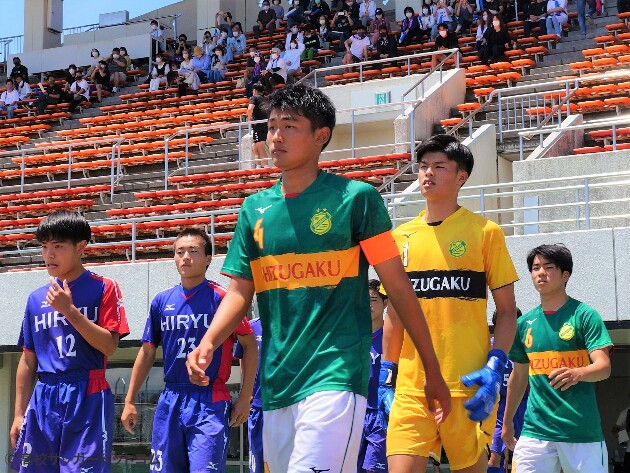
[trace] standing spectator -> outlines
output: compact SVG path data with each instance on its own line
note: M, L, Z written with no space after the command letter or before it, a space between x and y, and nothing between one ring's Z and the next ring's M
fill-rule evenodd
M259 38L262 33L267 32L270 37L274 35L276 27L276 22L277 18L275 9L271 8L268 0L264 0L262 5L262 9L259 11L257 19L257 24L253 26L254 37Z
M13 60L13 67L11 73L9 77L14 80L18 74L19 74L28 81L28 70L24 65L23 66L19 57L14 57Z
M78 105L83 102L89 101L90 97L89 86L88 82L84 79L81 70L77 70L75 74L75 79L74 83L70 86L70 91L73 95L73 97L67 112L74 114Z
M366 34L366 27L361 24L357 28L357 34L352 36L345 41L346 54L342 60L342 64L350 64L368 60L368 48L370 45L370 40Z
M99 62L103 59L100 55L100 51L98 49L94 48L91 51L91 64L86 73L87 76L91 76L94 71L98 66Z
M163 85L167 85L167 75L171 70L169 64L165 63L161 55L155 57L154 65L151 74L150 84L149 91L154 91L159 89Z
M203 52L208 55L211 55L213 51L217 44L217 37L212 35L210 31L206 30L204 33L201 45L202 49L203 47Z
M227 62L233 62L235 56L243 54L245 52L247 45L246 43L247 39L241 28L240 24L236 23L233 27L231 33L227 40L227 47L225 50L226 58Z
M29 99L31 95L31 88L27 81L23 78L21 74L17 74L15 80L15 87L17 91L21 101Z
M252 97L252 89L253 85L261 81L262 81L263 75L266 69L266 65L259 53L256 51L253 56L248 59L245 78L246 90L246 97ZM251 69L249 68L251 63Z
M193 51L193 55L192 62L194 69L202 83L207 82L210 74L210 70L211 66L210 61L210 56L206 55L201 47L196 46Z
M119 87L126 81L126 61L121 57L119 48L113 48L111 55L107 56L104 60L108 63L108 67L110 71L110 81L113 82L113 86L112 90L114 93L119 91Z
M376 12L376 4L375 0L363 0L359 7L359 17L362 24L367 27L377 18L375 16Z
M404 46L410 45L413 41L417 43L421 42L421 29L418 16L416 16L413 7L407 6L404 10L405 17L402 21L401 26L399 43Z
M487 10L483 10L481 16L478 20L476 35L476 42L475 47L477 52L480 52L484 44L484 37L486 32L488 28L492 26L491 21L491 13ZM542 2L543 0L539 0Z
M447 23L442 23L438 25L438 35L435 40L434 51L446 50L458 48L458 39L454 32L449 31ZM437 66L437 62L444 60L446 56L442 54L436 54L431 56L431 60L432 68L435 68Z
M268 165L269 159L266 144L268 129L268 124L265 122L252 125L252 139L253 137L252 151L256 168L261 168ZM252 86L253 95L250 100L247 112L248 121L268 120L268 115L265 104L266 98L265 88L262 84L258 83Z
M312 29L316 29L319 25L318 20L323 14L327 19L330 14L331 10L326 0L310 0L307 11L309 18L307 28Z
M17 91L14 87L14 83L13 79L9 78L6 81L6 89L0 96L0 110L7 111L7 118L11 120L14 116L14 110L18 107L18 103L20 99Z
M165 40L162 29L160 28L158 23L155 19L150 22L151 52L151 56L154 57L159 54L165 51L166 40Z
M547 10L546 27L549 34L553 33L562 38L562 25L568 21L568 16L566 11L567 5L567 0L548 0L547 5Z
M547 33L546 19L547 15L546 8L546 4L545 0L531 0L533 1L529 4L528 15L524 23L524 37L531 37L531 28L537 26L541 29L539 35L546 35Z
M433 13L435 24L438 26L443 23L447 25L449 31L454 31L455 28L452 16L453 15L453 11L452 7L447 4L444 0L438 0ZM432 31L432 36L436 36L434 31Z
M229 12L218 11L215 15L215 26L223 32L228 33L231 29L233 25L233 19L231 13Z
M465 32L470 29L471 29L473 21L473 14L475 10L475 0L457 0L455 11L455 15L457 18L457 26L455 32L458 36L460 32L463 28Z
M329 26L327 17L322 14L319 18L319 25L317 31L317 35L319 39L320 44L323 49L329 49L329 43L331 38L329 36L330 30L330 26Z
M320 48L321 47L319 37L315 34L309 29L306 29L304 33L304 40L303 44L304 48L301 56L301 60L312 60Z
M388 21L384 18L383 11L380 7L375 10L375 20L371 24L369 28L371 39L372 46L376 44L380 36L380 30L383 25L386 29L389 34L389 26Z
M297 38L295 38L289 43L289 47L287 48L283 57L286 63L287 67L287 84L292 84L295 79L295 75L301 72L300 63L301 54L304 50L304 44L299 42Z
M263 76L262 81L268 91L270 91L275 85L284 84L286 83L287 76L286 63L284 59L280 57L280 50L277 46L271 49L271 56L264 72L262 72Z
M432 33L435 22L434 16L432 14L429 6L425 5L422 9L422 16L420 16L418 21L420 28L420 38L425 37L428 39L434 40L436 38L431 38Z
M388 30L386 26L382 26L379 32L379 38L375 44L376 49L377 53L379 59L383 59L392 58L398 56L396 41L393 35L389 34Z
M288 50L290 47L290 43L295 39L301 44L303 44L304 40L304 36L299 27L295 25L294 25L287 34L285 44L285 50Z
M110 85L110 72L105 61L99 61L98 65L93 71L90 77L92 81L95 85L97 94L98 102L101 103L102 101L102 91L104 90L109 91Z
M272 2L271 9L275 12L277 20L276 21L276 27L278 27L281 20L284 19L284 15L285 15L284 9L281 5L281 1L279 0L272 0Z
M38 98L36 102L39 116L44 113L47 105L55 105L59 103L61 96L61 87L57 85L52 74L47 74L47 81L43 83L38 84Z
M127 51L126 47L122 46L120 48L120 57L125 60L126 66L126 71L132 70L131 69L132 61Z
M587 32L587 23L592 26L593 22L592 16L596 13L596 0L576 0L576 5L578 16L578 22L581 34L586 38ZM588 7L588 11L585 15L585 8Z
M227 59L224 50L222 46L218 45L215 49L214 53L210 59L210 72L208 75L208 80L213 83L222 81L227 71Z
M183 51L185 50L189 50L190 52L190 48L187 42L187 36L184 34L180 34L178 38L178 41L175 50L173 58L175 60L181 61L183 58Z
M629 407L622 410L619 415L615 424L612 428L612 434L617 437L619 443L622 447L625 442L625 449L623 463L623 473L630 473L630 443L629 439L630 433L630 407ZM630 391L629 396L630 398Z
M299 0L294 0L292 6L287 13L287 25L290 29L295 25L299 26L301 24L306 23L305 10L301 5Z
M483 64L488 65L490 59L494 62L498 62L505 53L505 51L511 48L511 40L509 32L500 15L497 14L493 16L492 27L487 30L484 36L483 47L480 53L480 59Z
M344 51L344 45L346 40L351 36L354 23L353 19L348 14L348 10L341 10L336 13L333 19L332 30L328 34L331 40L339 38L340 42L337 49L340 52Z

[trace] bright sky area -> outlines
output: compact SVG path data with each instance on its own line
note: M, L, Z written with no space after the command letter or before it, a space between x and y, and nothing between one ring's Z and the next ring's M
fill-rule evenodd
M64 0L64 28L99 23L99 14L124 10L128 10L130 19L156 9L177 2L172 0ZM24 33L24 0L0 0L3 12L0 16L0 38L9 36L20 35Z

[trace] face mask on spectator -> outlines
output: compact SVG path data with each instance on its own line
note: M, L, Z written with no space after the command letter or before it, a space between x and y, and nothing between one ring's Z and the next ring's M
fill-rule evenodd
M70 67L69 72L72 76L73 75L75 74L76 70L77 69L71 68Z
M293 27L291 30L293 34L297 34L299 30L298 29L297 27Z
M263 9L265 12L269 10L270 7L268 5L265 5L264 4Z
M292 49L296 49L297 45L298 44L292 43L290 45L291 50Z
M115 59L117 59L121 56L118 54L113 54L112 57Z
M278 59L278 55L277 53L273 53L272 55L271 53L271 58L274 60Z
M500 26L500 21L498 20L494 20L493 22L493 26L496 27Z
M255 63L259 63L260 61L260 57L258 56L254 56L254 61Z
M482 17L484 22L486 22L488 20L488 16L487 15L483 15L483 17Z
M94 56L94 58L98 57L98 53L95 51L94 50L91 54L93 58Z
M239 35L239 31L233 31L233 35L234 37L238 37Z
M155 61L157 62L155 63L161 63L163 61L162 57L156 57Z
M376 14L375 17L380 20L382 18L382 14Z
M445 37L447 36L447 31L445 30L440 30L439 32L440 36L444 38Z
M151 30L155 31L156 29L157 31L157 25L151 25Z
M423 7L423 11L422 9L424 15L427 15L429 10L427 10L429 9L425 7L424 9Z
M321 25L325 25L326 24L326 20L324 19L320 19L319 21Z
M414 15L410 12L408 12L405 14L407 18L410 18Z
M221 35L221 37L225 39L226 37L227 39L227 32L222 32Z
M105 65L103 64L101 64L98 66L102 69L106 68L105 67Z
M361 39L363 39L365 36L365 32L361 31L360 30L357 34L357 36Z

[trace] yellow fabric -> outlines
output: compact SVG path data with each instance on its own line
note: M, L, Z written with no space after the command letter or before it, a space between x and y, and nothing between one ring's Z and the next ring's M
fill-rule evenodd
M404 266L419 300L427 321L442 373L453 397L464 397L476 392L477 387L466 388L461 382L461 376L481 368L486 362L490 344L486 315L487 289L493 290L515 282L518 277L506 246L503 232L496 224L461 207L438 226L430 226L422 220L423 211L418 217L394 230L393 235L398 246ZM420 358L406 331L399 361L399 371L396 392L424 396L425 373Z

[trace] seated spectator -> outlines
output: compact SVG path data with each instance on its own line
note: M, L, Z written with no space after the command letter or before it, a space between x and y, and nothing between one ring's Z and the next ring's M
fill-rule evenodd
M153 91L157 90L162 86L166 86L167 82L167 75L171 70L169 64L165 63L161 55L155 56L154 65L151 74L149 91Z
M319 18L319 25L317 29L317 34L320 44L323 49L329 49L329 45L330 39L329 34L331 30L326 16L322 15Z
M301 72L300 63L301 54L304 50L304 44L299 42L297 38L295 38L289 43L289 47L285 52L283 57L285 61L287 68L287 84L292 84L295 79L295 75Z
M277 46L271 49L271 56L265 71L262 72L263 76L262 81L268 91L272 90L274 86L281 84L285 84L287 78L286 63L284 59L280 57L280 50Z
M207 82L210 74L211 65L210 60L210 56L206 55L201 47L196 46L193 51L193 56L192 61L194 70L197 74L202 83Z
M127 51L127 50L124 46L120 46L120 56L125 60L126 66L126 71L128 71L132 69L132 61Z
M36 91L38 98L35 104L37 107L39 115L43 114L48 105L55 105L59 103L61 98L61 87L57 85L52 74L48 74L45 82L39 83Z
M227 33L231 30L233 25L233 21L231 13L227 12L220 11L215 14L215 26L223 32Z
M216 40L216 44L215 48L212 49L211 54L208 54L211 56L216 48L216 46L220 46L225 49L227 48L228 42L228 33L225 31L221 31L219 35Z
M377 40L375 45L378 57L378 59L386 59L391 58L399 56L398 55L397 47L395 38L389 32L387 26L381 26L379 33L379 39Z
M210 31L206 30L204 33L201 45L205 54L210 55L216 46L218 37L212 35Z
M271 9L270 5L268 0L264 0L262 4L262 9L259 11L257 19L257 24L253 26L254 37L259 38L262 33L267 32L269 36L273 36L275 32L277 18L275 9Z
M72 96L70 92L70 88L72 84L75 80L75 76L77 69L76 64L70 64L67 70L66 70L64 79L65 83L62 89L61 100L65 102L69 102L72 100Z
M304 33L304 40L303 44L304 48L301 56L301 60L313 60L314 56L318 51L321 47L319 37L315 34L309 29L306 29Z
M312 29L316 29L319 25L319 19L323 14L327 19L330 14L331 10L326 0L310 0L306 13L308 14L308 23L307 28Z
M11 78L7 78L6 83L6 89L0 96L0 110L7 111L7 119L12 119L14 116L14 112L18 107L18 103L20 99L17 91L14 86L14 80Z
M534 0L529 4L528 13L524 25L524 37L531 37L531 29L537 26L540 28L539 35L546 35L547 33L546 19L547 15L547 6L545 0Z
M299 27L295 25L294 25L287 34L286 37L285 46L285 50L288 50L290 47L290 43L296 38L299 43L303 44L304 40L304 36Z
M92 74L90 76L91 81L95 84L97 95L98 102L101 103L102 101L102 90L110 91L110 72L105 61L101 60L93 70Z
M27 81L23 78L21 74L17 74L15 80L15 88L17 91L21 101L29 99L32 93L31 88Z
M389 34L389 23L384 17L383 11L380 7L375 10L375 20L371 24L369 28L370 35L371 39L371 43L375 46L380 36L380 30L381 26L385 27Z
M121 57L119 48L113 48L111 54L104 59L107 63L110 71L110 80L113 84L112 92L118 92L120 87L126 80L126 61Z
M476 42L475 47L478 52L481 50L483 43L484 36L488 28L492 26L491 19L491 13L487 10L483 10L481 17L478 19L478 23L476 33Z
M435 19L431 12L430 7L425 5L422 9L422 15L418 17L418 21L420 28L420 36L421 38L425 37L433 41L436 38L432 38L432 32L434 29Z
M292 28L295 24L298 26L306 22L305 10L300 4L300 0L294 0L292 6L289 10L286 15L287 19L287 24L288 28Z
M183 59L177 71L178 77L178 96L185 96L188 88L194 91L198 90L201 82L198 76L195 72L190 53L187 51L183 51Z
M14 80L17 76L19 74L28 81L28 70L23 64L22 66L21 59L18 57L14 57L13 60L13 65L14 65L12 69L9 77Z
M363 0L359 7L359 18L362 24L367 27L376 19L375 14L376 16L376 4L375 0Z
M567 0L548 0L547 5L546 29L549 34L555 34L560 37L562 37L562 25L568 21L568 17L566 9L567 7Z
M227 58L225 54L223 46L218 45L215 49L214 53L210 59L210 72L208 75L208 80L213 83L222 81L227 71Z
M178 40L173 57L174 61L175 60L181 61L183 58L183 51L186 50L190 51L190 47L187 43L187 36L184 34L180 34L178 38Z
M340 42L337 48L338 51L344 51L344 45L346 40L351 36L353 27L355 23L349 15L347 10L341 10L334 15L331 31L327 34L331 39L331 41L338 38Z
M88 77L92 75L93 71L98 67L99 62L103 59L100 55L100 51L98 49L94 48L91 51L91 61L90 66L87 71L86 74Z
M458 48L458 39L454 32L449 31L447 23L440 23L438 26L438 35L436 38L434 46L434 51L446 50ZM441 54L437 54L432 56L431 60L432 68L436 67L438 62L443 60L447 57Z
M163 34L163 30L159 26L158 22L155 20L150 21L151 52L151 56L154 57L159 54L165 51L166 41Z
M511 39L508 30L499 14L493 15L492 26L488 28L484 36L483 45L480 54L480 59L483 64L488 65L490 60L493 62L498 62L505 53L505 51L511 48Z
M69 107L67 112L74 114L78 105L90 99L89 84L84 78L81 70L77 70L75 74L75 80L71 86L70 91L72 95L72 99Z
M266 166L269 160L267 151L266 142L268 131L268 124L265 122L252 125L252 139L253 137L252 151L256 168L261 168ZM268 116L267 107L265 106L266 94L265 87L259 83L253 85L252 90L253 94L250 99L249 105L247 111L247 117L248 121L268 120Z
M459 35L461 30L467 31L472 27L473 21L473 14L475 10L476 3L475 0L457 0L455 11L455 15L457 19L457 26L454 32Z
M247 47L246 43L247 39L245 35L241 29L240 24L236 23L232 29L231 36L228 36L227 43L227 48L225 48L226 58L227 62L233 62L235 56L240 55L244 53Z
M263 77L263 73L266 68L266 64L258 52L254 51L252 56L248 60L245 75L244 77L245 79L246 97L252 97L252 86L257 83L261 82Z
M277 20L276 21L276 28L280 26L280 21L284 19L284 15L285 15L284 9L281 5L281 1L279 0L272 0L272 2L271 9L275 12Z
M432 32L432 37L437 37L436 33L438 29L438 25L442 24L446 24L449 31L454 31L455 28L453 18L453 9L443 0L438 0L433 13L434 19L435 20L434 29Z
M361 24L357 27L357 34L352 36L345 41L344 45L346 49L346 54L342 60L342 64L350 64L368 60L368 47L371 45L370 40L367 36L366 31L366 27Z
M515 4L513 0L503 0L503 1L500 7L500 13L502 17L508 19L508 21L512 21L509 19L516 19L516 8ZM519 7L523 7L520 4Z
M414 9L408 5L404 10L405 17L401 23L400 36L399 43L404 46L406 46L412 43L420 43L422 38L421 33L421 26L419 22L419 17L415 15Z
M360 11L359 3L354 0L345 0L345 4L342 8L347 11L350 18L352 18L353 22L358 23L360 22L360 16L359 9Z
M168 64L170 70L166 75L166 88L173 88L178 87L180 82L179 78L179 74L178 72L181 66L181 61L174 60L170 60Z
M484 8L489 10L491 14L499 14L501 9L502 1L503 0L483 0L483 2Z

